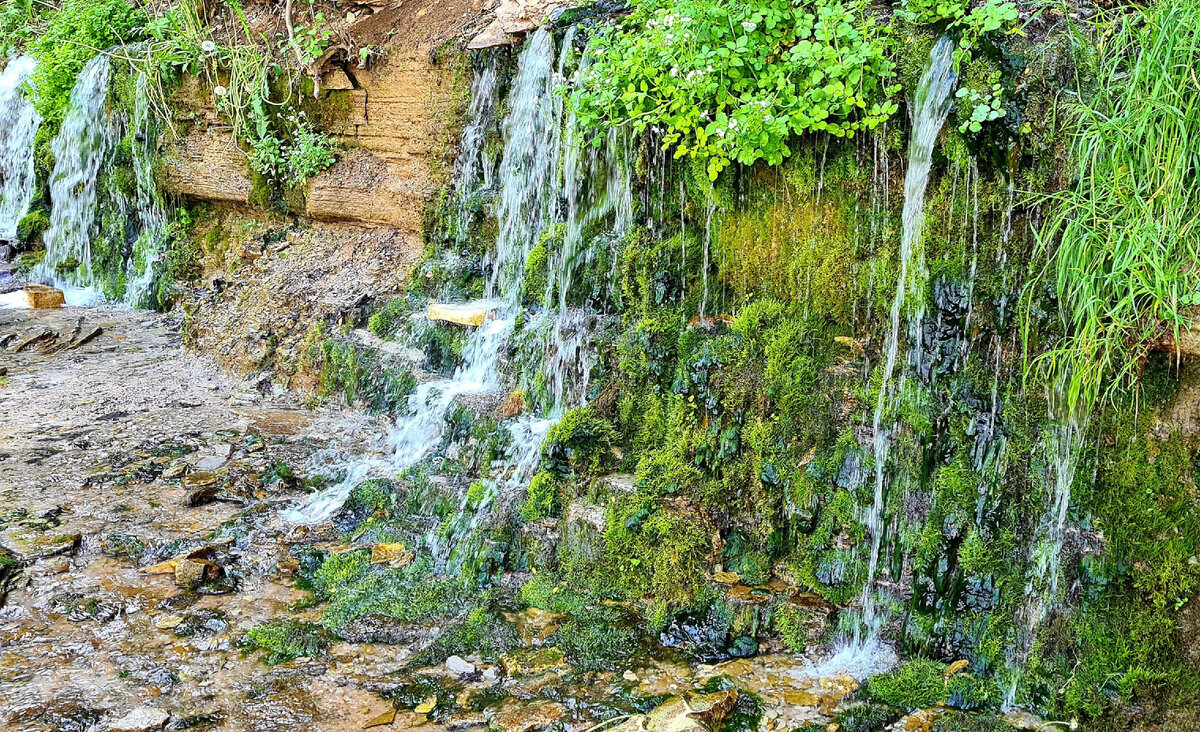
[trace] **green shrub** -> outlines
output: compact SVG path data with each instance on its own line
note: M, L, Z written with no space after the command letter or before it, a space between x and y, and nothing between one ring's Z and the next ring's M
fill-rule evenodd
M408 313L408 302L403 298L390 298L383 307L371 315L368 321L368 329L373 333L381 338L388 339L395 335L403 325Z
M898 719L900 715L897 711L888 707L874 704L858 704L847 708L837 714L836 718L839 725L839 732L881 732L890 724Z
M776 631L779 632L785 644L795 653L803 653L807 643L807 624L812 618L812 612L785 602L772 609L771 620Z
M705 162L711 179L734 160L746 166L762 159L775 166L790 154L789 137L821 129L838 138L875 127L895 113L897 104L888 98L897 90L887 84L895 72L887 54L889 29L868 13L866 0L809 0L751 0L735 3L718 0L635 0L632 12L620 25L600 34L593 43L595 60L571 100L585 126L630 126L637 134L652 126L665 128L664 144L675 147L677 157L689 155Z
M44 119L43 127L56 132L66 109L71 91L81 70L99 52L137 39L147 20L146 12L124 0L64 0L59 11L49 14L46 30L33 42L31 50L38 63L31 82L38 91L35 104Z

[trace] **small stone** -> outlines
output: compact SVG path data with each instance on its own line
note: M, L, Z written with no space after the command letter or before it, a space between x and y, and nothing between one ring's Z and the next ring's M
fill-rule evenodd
M138 707L123 717L110 724L108 728L109 732L149 732L162 729L170 718L168 713L160 709L152 707Z
M475 673L476 669L474 665L457 655L453 655L446 659L445 664L448 671L456 675L467 675Z
M169 479L179 478L185 474L188 469L188 465L182 462L178 462L166 468L162 473L162 478Z
M496 666L491 666L483 670L482 677L489 682L495 682L499 677L499 673Z
M214 484L209 484L193 488L188 491L185 500L186 507L198 507L212 502L217 497L219 490L218 486Z
M524 707L500 713L495 716L492 721L492 726L501 732L534 732L550 726L567 714L563 705L551 702L546 703L537 703Z
M627 670L623 673L622 677L624 680L633 683L637 683L641 680L633 670Z
M181 485L187 488L195 488L207 486L215 484L220 479L216 474L209 472L195 472L186 476L181 479Z
M789 706L810 707L814 707L819 705L820 701L816 695L806 691L785 691L783 695L784 700Z
M429 714L436 708L438 700L436 696L432 696L414 708L414 711L419 714Z
M158 617L155 621L155 627L162 630L172 629L178 626L183 622L183 617L176 615L165 615Z
M739 583L741 579L740 575L735 572L726 572L717 572L713 574L713 581L719 584L734 585Z

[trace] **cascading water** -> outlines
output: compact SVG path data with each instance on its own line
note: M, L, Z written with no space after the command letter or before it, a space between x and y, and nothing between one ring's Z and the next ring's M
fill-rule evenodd
M0 75L0 240L16 238L18 224L28 211L33 196L35 179L34 164L34 142L41 118L26 94L27 83L37 65L32 57L22 56L11 60Z
M470 202L479 190L490 188L494 172L494 161L490 159L485 144L488 131L495 122L495 115L499 102L499 78L496 59L493 55L472 81L467 121L462 134L459 156L455 168L455 194L458 201L457 218L455 222L455 234L458 245L465 242L471 218Z
M33 274L36 279L71 286L88 287L93 281L90 242L95 233L97 174L115 137L106 106L111 64L108 56L100 54L85 65L71 93L67 112L60 132L52 142L55 165L50 181L52 209L50 226L44 236L46 256Z
M900 263L896 293L891 310L890 328L885 346L886 360L873 420L874 480L873 503L864 511L863 520L872 537L867 576L862 591L862 622L855 632L854 646L860 651L869 651L876 643L880 623L874 593L885 529L886 469L892 439L891 428L884 421L892 419L900 387L894 384L901 326L911 262L922 232L925 193L930 171L934 144L951 108L950 100L956 77L953 67L953 41L943 36L931 51L930 65L921 79L914 99L900 247Z
M377 467L394 473L417 462L441 442L447 413L462 395L498 392L502 384L498 363L508 341L519 307L524 264L530 245L553 216L550 191L560 151L559 134L562 102L555 90L556 56L552 34L542 28L532 36L518 59L518 72L510 94L510 113L503 126L505 145L499 171L499 232L493 274L487 285L489 317L471 334L463 352L463 362L452 378L421 384L410 398L406 412L387 436L390 457ZM314 495L304 504L283 514L291 522L313 524L329 519L341 506L364 472L354 468L343 481ZM508 482L528 479L529 465L552 422L526 417L524 423L510 430L520 454L510 454L505 461L510 464ZM473 156L483 142L483 131L470 123L464 130L464 152ZM475 94L494 94L496 81L474 83ZM464 163L459 169L460 176L475 175L476 165ZM488 103L473 99L471 107L483 113Z

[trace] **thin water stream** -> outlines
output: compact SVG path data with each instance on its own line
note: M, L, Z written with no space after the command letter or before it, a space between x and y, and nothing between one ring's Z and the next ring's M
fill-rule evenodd
M28 212L33 195L35 182L34 161L34 142L41 118L29 97L27 84L37 64L31 57L22 56L11 60L0 75L0 241L16 238L18 224Z
M943 36L935 45L931 53L929 66L920 81L912 106L912 126L906 177L896 294L891 307L890 329L886 340L884 370L873 418L874 487L872 504L863 512L863 520L872 536L867 576L861 593L862 617L853 645L864 650L876 644L881 621L876 603L875 588L886 525L885 512L888 458L893 438L891 425L901 387L896 382L901 327L913 257L918 251L924 216L925 193L932 163L932 151L937 137L949 113L951 96L956 80L953 64L954 42Z

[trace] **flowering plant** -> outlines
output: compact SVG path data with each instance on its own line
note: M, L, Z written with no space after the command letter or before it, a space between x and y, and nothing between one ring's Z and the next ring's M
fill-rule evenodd
M734 3L723 0L635 0L633 12L621 23L601 30L589 48L594 60L573 92L572 103L585 126L626 125L639 132L653 126L662 128L664 144L674 147L676 157L692 156L703 159L713 180L733 161L748 165L762 159L776 165L790 154L789 137L819 129L840 137L875 127L896 111L897 105L889 98L899 88L888 83L895 71L886 53L890 29L866 14L866 0L750 0Z

